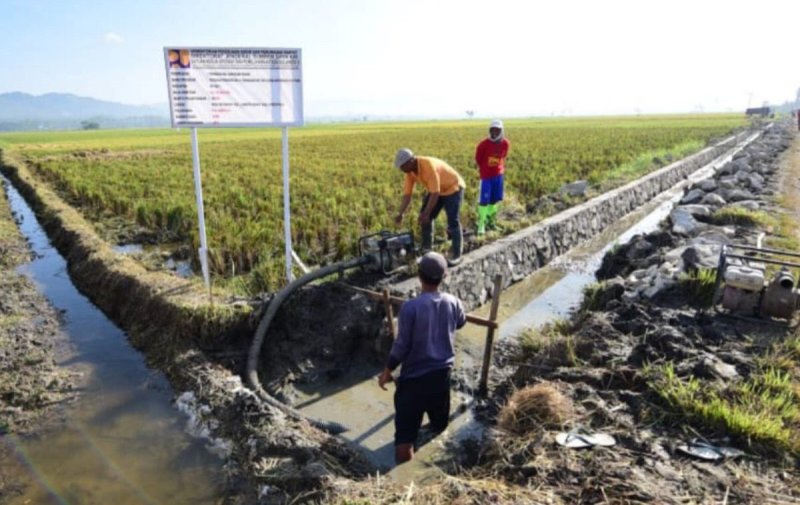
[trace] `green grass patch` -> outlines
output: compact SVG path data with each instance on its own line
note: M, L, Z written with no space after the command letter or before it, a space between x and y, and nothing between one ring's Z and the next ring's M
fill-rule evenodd
M597 174L588 180L593 184L601 184L601 187L612 187L633 180L655 168L659 168L699 151L704 147L706 143L696 140L690 140L668 148L653 150L639 154L632 160L622 164L615 168L603 174Z
M710 223L717 225L733 225L749 227L765 227L774 226L776 220L763 211L746 209L741 207L729 206L715 211L710 217Z
M784 450L800 457L800 338L795 336L773 346L772 350L758 360L757 368L749 377L731 382L703 381L695 377L678 377L672 363L646 369L651 388L675 410L695 422L713 429L721 429L739 437L761 444L766 448Z

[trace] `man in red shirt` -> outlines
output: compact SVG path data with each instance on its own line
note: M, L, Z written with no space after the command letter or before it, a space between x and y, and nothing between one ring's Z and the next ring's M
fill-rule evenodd
M478 165L481 183L480 188L480 197L478 211L478 235L484 234L487 228L493 230L497 228L496 216L499 202L503 200L504 184L505 159L510 149L510 142L504 138L503 122L499 120L493 120L489 128L489 136L478 144L475 155L475 160Z

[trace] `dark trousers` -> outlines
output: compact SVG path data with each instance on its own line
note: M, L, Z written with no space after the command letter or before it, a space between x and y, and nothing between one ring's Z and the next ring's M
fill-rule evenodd
M450 368L430 372L418 378L405 379L398 381L394 396L395 412L395 445L412 444L416 442L422 422L423 415L427 413L432 431L438 433L447 428L449 422L450 408Z
M422 250L428 250L432 249L434 231L433 222L438 216L442 209L444 209L447 217L447 227L452 243L453 258L461 256L462 230L459 215L464 192L463 187L456 192L450 195L444 196L440 196L430 215L430 220L427 224L422 226ZM431 194L426 194L423 200L421 211L425 210Z

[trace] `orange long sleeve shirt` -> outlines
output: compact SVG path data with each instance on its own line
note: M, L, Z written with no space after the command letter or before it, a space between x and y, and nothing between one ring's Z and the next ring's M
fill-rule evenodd
M420 184L424 186L429 193L438 193L442 196L447 196L456 192L461 188L465 188L465 183L461 176L455 170L442 160L433 157L421 156L417 156L418 165L418 169L417 173L410 172L405 174L405 180L403 194L408 196L413 193L414 184Z

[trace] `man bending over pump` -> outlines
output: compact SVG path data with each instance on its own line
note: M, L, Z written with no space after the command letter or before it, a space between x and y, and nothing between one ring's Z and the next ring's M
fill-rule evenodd
M451 253L449 263L452 267L461 261L462 247L462 229L459 216L465 185L464 180L452 167L442 160L432 157L415 155L410 149L402 148L396 152L394 166L405 173L405 179L402 202L395 221L398 226L402 224L403 216L410 203L415 184L420 184L427 190L418 219L422 229L422 252L432 249L434 232L433 223L443 207L447 216L448 230L451 240Z

